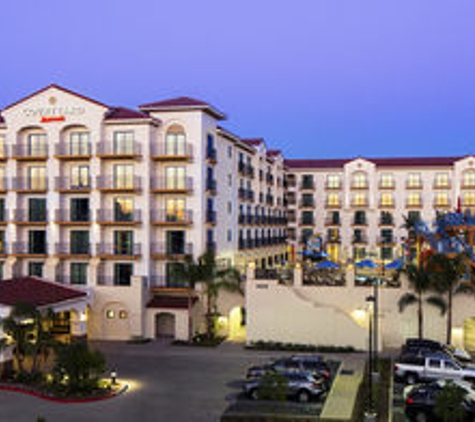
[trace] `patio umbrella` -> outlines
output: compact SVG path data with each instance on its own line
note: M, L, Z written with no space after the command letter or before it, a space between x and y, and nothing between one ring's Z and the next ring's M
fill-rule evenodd
M331 261L323 261L315 265L316 268L321 269L334 269L339 268L339 264L335 263Z
M385 266L386 269L395 269L397 270L402 268L403 264L402 260L401 259L397 259L391 262L386 265Z
M357 268L369 268L373 269L378 267L378 266L375 262L370 259L367 259L360 261L355 264Z

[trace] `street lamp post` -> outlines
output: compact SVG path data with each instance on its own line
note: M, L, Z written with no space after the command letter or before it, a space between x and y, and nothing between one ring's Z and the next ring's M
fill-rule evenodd
M373 327L374 317L373 313L374 309L374 305L376 302L376 298L373 296L366 297L366 301L368 305L368 327L369 331L368 348L368 387L367 408L365 414L365 421L369 422L372 421L377 421L377 415L374 409L373 390L373 345Z

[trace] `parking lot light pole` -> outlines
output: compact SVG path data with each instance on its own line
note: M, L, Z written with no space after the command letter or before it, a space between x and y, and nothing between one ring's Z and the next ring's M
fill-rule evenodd
M374 409L373 390L373 325L373 313L374 309L375 297L373 296L369 296L365 299L368 305L368 348L368 385L367 408L363 419L367 422L377 421L377 414Z

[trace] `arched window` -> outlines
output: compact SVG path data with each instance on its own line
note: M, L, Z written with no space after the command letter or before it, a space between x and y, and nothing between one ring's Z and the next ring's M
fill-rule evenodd
M166 136L166 152L165 150L166 155L177 156L186 156L186 147L185 149L186 141L186 135L183 127L179 125L172 125L168 130Z

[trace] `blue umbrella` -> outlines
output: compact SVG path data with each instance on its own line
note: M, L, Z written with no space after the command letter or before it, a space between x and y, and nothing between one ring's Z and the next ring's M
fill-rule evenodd
M397 270L402 268L403 264L402 260L401 259L397 259L391 262L386 265L385 266L386 269L395 269Z
M306 250L300 251L299 250L298 254L308 257L309 256L313 256L314 254L314 252L310 250L304 249Z
M315 265L316 268L321 269L334 269L339 268L339 264L335 263L331 261L323 261Z
M355 264L358 268L369 268L373 269L378 267L378 265L373 261L369 259L365 259Z

